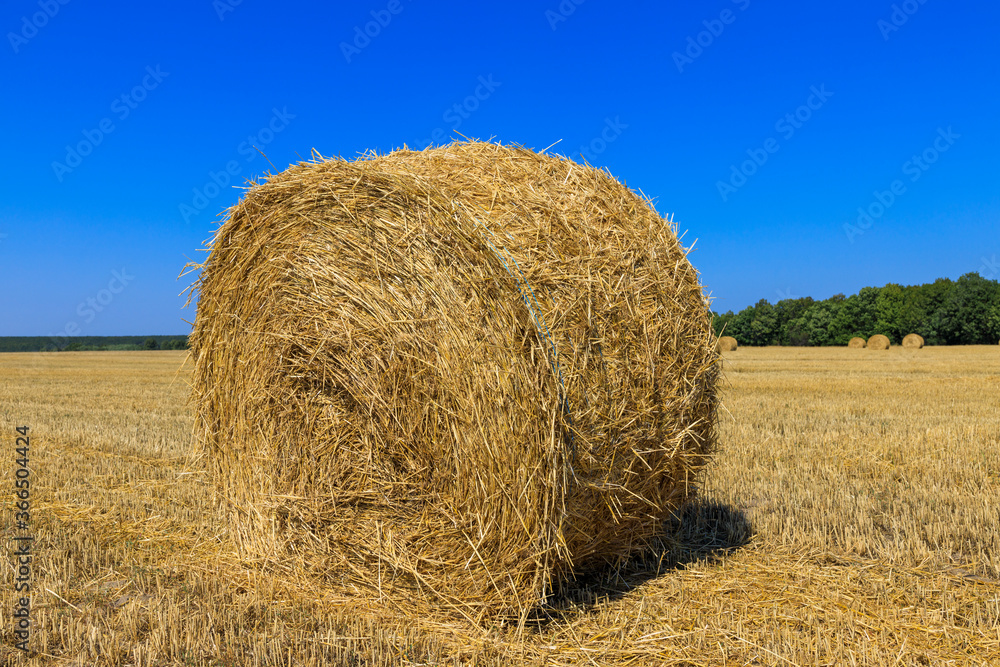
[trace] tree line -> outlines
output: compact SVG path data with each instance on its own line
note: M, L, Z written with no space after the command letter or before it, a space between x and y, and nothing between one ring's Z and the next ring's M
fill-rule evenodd
M48 336L14 336L0 337L0 352L77 351L114 351L137 350L181 350L189 348L187 336L155 335L157 336L78 336L70 337Z
M773 345L800 346L845 345L854 336L866 338L876 334L886 335L895 344L899 344L904 336L910 333L920 334L928 345L998 344L1000 337L1000 281L983 278L977 273L969 273L954 281L944 277L928 284L912 286L889 284L879 288L867 287L848 297L838 294L819 302L809 297L784 299L772 305L765 299L736 313L713 314L713 324L716 334L734 336L740 345L756 346Z

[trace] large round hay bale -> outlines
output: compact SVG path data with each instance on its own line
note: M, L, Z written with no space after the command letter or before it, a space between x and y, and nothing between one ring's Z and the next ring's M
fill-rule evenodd
M867 342L867 348L873 350L888 350L891 344L890 339L886 336L881 334L877 334L870 337Z
M912 333L905 336L902 341L902 347L910 349L921 349L924 345L924 340L919 334Z
M861 337L852 337L848 343L848 347L854 349L860 349L866 347L866 340Z
M713 447L718 356L707 300L670 222L605 172L517 147L470 141L430 150L298 164L253 186L229 213L213 242L196 288L198 309L192 336L197 437L204 447L238 549L270 558L285 552L346 585L378 595L430 595L467 615L524 613L579 568L615 562L647 546L694 489L692 482Z
M738 347L738 342L734 337L728 336L721 336L718 341L718 348L720 352L735 351Z

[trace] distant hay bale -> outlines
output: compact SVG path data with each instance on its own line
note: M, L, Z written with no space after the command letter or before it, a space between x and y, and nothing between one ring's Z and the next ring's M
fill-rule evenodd
M735 351L738 347L738 342L734 337L728 336L721 336L718 341L718 348L720 352Z
M912 333L905 336L902 341L902 347L910 349L921 349L924 345L924 340L919 334Z
M849 340L848 347L850 348L857 349L866 347L866 339L859 337L854 337Z
M870 337L867 342L867 348L873 350L887 350L891 347L890 339L886 336L881 334L877 334Z
M672 226L641 198L602 171L516 147L469 141L430 150L298 164L251 187L217 231L197 285L197 315L191 339L195 365L196 436L207 456L232 536L241 552L271 559L285 553L346 586L378 595L426 596L473 619L496 613L522 616L580 568L615 562L647 547L694 488L692 483L714 445L718 359L707 300Z

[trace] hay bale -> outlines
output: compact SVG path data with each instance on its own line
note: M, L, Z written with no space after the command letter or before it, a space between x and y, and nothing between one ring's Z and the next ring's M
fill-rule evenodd
M728 336L721 336L718 341L718 348L720 352L735 351L738 347L738 342L734 337Z
M581 567L611 563L647 547L694 488L692 483L714 445L718 359L707 300L670 222L605 172L517 147L470 141L429 150L298 164L250 188L218 231L194 291L200 300L192 337L197 440L204 446L236 546L247 555L295 554L301 563L375 595L425 596L475 619L496 613L523 615Z
M866 339L859 337L854 337L849 340L848 347L854 349L860 349L866 347Z
M902 347L909 349L921 349L924 345L924 340L919 334L912 333L905 336L902 341Z
M890 339L886 336L881 334L877 334L870 337L867 342L867 348L873 350L888 350L891 345Z

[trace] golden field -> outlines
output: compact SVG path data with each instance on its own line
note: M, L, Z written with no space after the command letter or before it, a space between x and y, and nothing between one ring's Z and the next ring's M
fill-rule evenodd
M702 481L701 500L687 509L659 550L613 570L581 574L578 584L527 628L475 627L442 613L364 591L339 590L307 577L295 562L257 563L238 560L226 543L226 526L214 515L211 483L190 445L192 409L187 400L191 365L180 352L0 354L0 441L7 450L2 471L7 539L12 535L15 426L31 427L32 532L35 536L31 656L12 648L13 568L8 556L1 586L4 611L0 663L32 665L569 665L1000 665L1000 346L877 351L840 348L741 348L725 355L718 452Z

